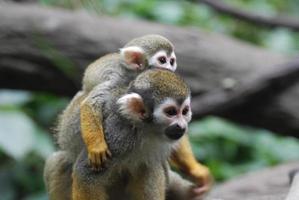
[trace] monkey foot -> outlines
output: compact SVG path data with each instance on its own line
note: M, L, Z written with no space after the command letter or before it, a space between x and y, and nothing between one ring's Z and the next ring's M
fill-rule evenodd
M105 167L105 164L108 159L112 156L110 151L106 148L105 150L101 149L94 149L91 151L89 151L88 156L89 160L89 164L94 171L99 171Z

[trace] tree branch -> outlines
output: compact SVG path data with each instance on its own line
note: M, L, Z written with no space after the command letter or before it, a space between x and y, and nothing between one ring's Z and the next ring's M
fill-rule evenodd
M262 76L258 76L248 82L244 82L242 86L238 88L229 91L225 90L221 90L211 94L203 95L193 98L193 110L195 117L200 117L213 114L214 115L220 115L223 113L231 112L231 110L239 107L239 105L243 108L245 103L257 102L261 99L270 99L278 95L285 90L290 87L299 82L299 59L296 59L291 62L279 65L269 73Z
M183 28L140 21L133 21L93 16L82 11L76 12L25 4L0 4L0 88L11 88L48 91L56 94L72 96L80 87L80 83L84 69L90 62L107 53L116 51L132 38L146 34L153 33L164 35L174 43L178 60L178 71L186 80L191 87L193 96L193 109L195 118L213 114L223 116L236 121L251 125L256 125L290 135L297 135L299 128L299 101L298 60L287 64L290 58L276 53L270 52L218 34L208 33L193 28Z
M238 19L246 21L254 24L272 28L275 27L283 27L294 30L295 31L299 31L299 21L297 18L293 18L284 16L281 16L271 17L255 13L253 13L235 8L224 3L223 1L219 0L198 0L198 2L202 3L221 13L234 17Z
M241 200L264 200L266 199L277 200L285 199L288 192L290 188L289 179L289 173L299 167L299 162L290 162L287 163L250 173L237 177L218 185L212 190L208 196L208 199L218 199ZM296 196L292 196L294 200L297 199ZM298 190L298 188L295 189Z

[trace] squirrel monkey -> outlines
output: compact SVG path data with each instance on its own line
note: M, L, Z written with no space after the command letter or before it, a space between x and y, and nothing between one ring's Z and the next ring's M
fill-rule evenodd
M123 47L119 53L109 54L97 60L87 67L84 75L82 91L78 92L64 112L58 126L58 134L63 134L71 132L74 138L82 136L83 141L85 143L87 151L89 163L94 170L100 170L104 165L108 158L112 156L111 152L105 140L102 119L102 108L105 100L104 96L111 91L111 87L127 85L139 74L143 71L150 68L162 68L175 71L177 66L174 48L170 41L163 37L158 35L147 35L132 40ZM189 175L200 185L209 185L211 180L209 172L207 168L197 162L192 153L187 136L184 136L179 148L175 151L172 157L172 161ZM58 137L58 144L62 150L67 149L72 145L69 155L72 161L74 161L78 152L77 146L82 140L78 139L74 139L75 143L69 144L65 137Z
M110 90L110 92L105 94L105 100L102 109L102 121L105 132L106 141L112 154L113 152L114 157L106 161L107 168L98 172L93 170L88 163L88 153L83 143L77 147L81 151L73 167L72 178L72 190L68 187L71 181L65 174L70 174L69 170L71 167L62 152L51 157L57 157L55 164L55 159L51 158L46 162L45 176L46 184L50 195L50 199L59 199L63 195L69 195L63 198L70 199L70 192L73 200L112 200L125 199L148 200L162 200L166 199L166 192L169 191L175 199L183 200L193 198L192 187L191 183L183 180L176 174L168 169L167 160L171 153L172 149L176 146L179 139L187 132L188 124L191 119L190 98L190 90L183 80L172 72L161 69L152 69L142 73L128 86L116 86ZM69 148L72 148L73 135L58 135L58 137L68 137ZM58 171L56 165L61 165L63 162L67 164ZM57 192L61 187L64 191ZM59 181L62 177L65 180Z

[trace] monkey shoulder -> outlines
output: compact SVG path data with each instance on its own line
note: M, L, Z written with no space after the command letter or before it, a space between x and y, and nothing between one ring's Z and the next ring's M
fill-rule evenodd
M127 85L140 73L135 71L130 70L125 66L127 65L125 62L121 57L119 53L112 53L114 54L109 54L98 59L88 66L84 74L83 80L82 85L83 83L83 90L87 92L91 91L95 86L101 84L105 83L109 85L110 89L111 88L122 85Z
M121 58L119 53L112 53L114 54L109 54L98 59L89 65L85 71L82 82L84 91L89 91L93 89L96 85L106 82L110 82L110 84L116 84L115 82L119 80L124 80L128 79L127 76L130 75L129 71L126 69L124 61Z
M136 134L136 130L134 126L129 120L122 117L117 113L110 113L104 120L103 126L105 131L104 132L106 141L113 156L117 159L124 156L129 153L135 148L135 144L136 144L138 140L138 136Z

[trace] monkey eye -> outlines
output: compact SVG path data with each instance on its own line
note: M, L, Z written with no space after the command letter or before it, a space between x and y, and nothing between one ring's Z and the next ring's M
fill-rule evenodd
M161 64L165 64L166 62L166 57L164 56L159 57L158 59Z
M189 112L189 107L187 106L183 109L182 114L185 115Z
M176 115L177 115L177 111L175 107L167 107L169 108L165 108L164 111L164 112L167 116L172 117Z
M173 58L171 58L170 61L171 66L173 66L175 62L175 59Z

